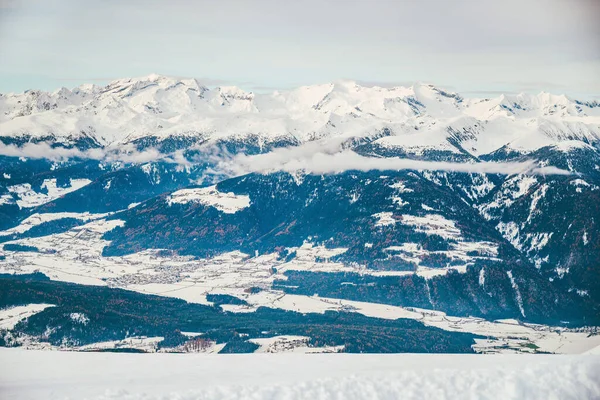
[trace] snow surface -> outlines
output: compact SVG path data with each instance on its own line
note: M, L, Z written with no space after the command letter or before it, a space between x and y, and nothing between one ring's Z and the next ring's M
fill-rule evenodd
M241 210L250 206L250 197L246 195L237 195L231 192L227 193L219 192L215 185L209 187L201 188L182 189L174 192L169 196L167 200L169 204L186 204L191 202L195 202L216 208L224 213L233 214Z
M402 215L401 221L404 224L415 227L415 231L424 233L428 235L437 235L447 239L454 239L461 236L461 232L455 225L454 221L448 220L444 216L437 214L428 214L424 216Z
M303 353L307 354L320 353L336 353L343 350L344 346L309 347L308 344L311 338L304 336L284 335L286 336L276 336L268 338L262 338L250 339L249 341L261 346L253 353Z
M0 349L0 391L5 399L36 400L80 399L99 400L119 399L128 400L278 399L348 399L500 399L596 399L600 397L600 356L496 355L490 356L422 354L380 355L323 354L315 355L293 354L212 355L200 354L123 354L28 351L17 349Z
M45 179L42 184L40 192L34 190L29 183L21 184L7 187L9 192L18 198L16 201L17 205L21 208L29 208L39 206L58 198L66 194L77 190L92 182L88 179L70 179L70 185L66 187L58 187L56 179Z
M524 318L526 316L524 311L522 298L519 287L518 286L512 274L512 271L508 271L506 272L508 276L515 293L516 300L521 314Z
M376 218L375 226L386 226L395 225L396 221L396 220L393 216L393 212L381 212L379 213L373 214L372 217Z
M48 304L30 304L23 306L16 306L0 309L0 329L10 329L14 328L17 323L27 318L44 310L49 307L54 307L54 305Z
M122 347L125 348L134 348L149 352L155 351L158 343L165 339L163 337L129 337L122 340L99 342L78 347L77 350L86 351L94 350L117 349Z
M94 214L87 212L83 213L67 212L62 212L58 213L35 213L20 222L17 226L0 232L0 236L23 233L26 232L32 228L43 223L61 219L69 218L78 219L84 221L88 221L104 217L105 217L111 213Z

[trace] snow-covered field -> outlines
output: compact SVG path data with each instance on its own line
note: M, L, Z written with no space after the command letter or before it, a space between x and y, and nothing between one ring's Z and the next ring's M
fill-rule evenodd
M202 354L131 354L25 351L17 349L0 349L0 393L2 398L23 400L88 399L200 400L207 399L405 399L600 399L600 355L565 356L525 355L498 355L490 356L425 354L377 355L325 354L317 355L291 354L264 354L219 356Z

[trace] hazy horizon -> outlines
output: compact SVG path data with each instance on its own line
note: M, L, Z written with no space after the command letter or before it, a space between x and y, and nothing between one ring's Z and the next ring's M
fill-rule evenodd
M498 2L466 0L448 2L440 0L413 1L309 1L294 3L265 0L212 2L206 1L141 2L136 0L99 2L67 0L0 0L0 93L19 92L29 89L55 90L61 87L72 88L84 83L104 84L114 79L143 76L153 73L170 76L193 77L209 85L236 85L248 91L263 92L345 79L385 87L424 82L472 96L489 97L502 93L538 93L542 91L584 99L600 98L600 28L594 19L600 12L600 2L593 0L535 0Z

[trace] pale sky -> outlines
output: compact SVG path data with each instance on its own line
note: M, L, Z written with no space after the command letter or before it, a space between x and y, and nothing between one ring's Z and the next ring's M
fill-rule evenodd
M30 89L53 90L63 86L70 88L86 82L102 84L114 79L147 75L151 73L198 78L209 85L237 85L246 90L263 91L348 79L369 85L393 86L422 81L473 96L495 95L499 92L541 92L564 93L583 99L600 99L600 0L373 0L369 1L333 0L306 1L278 0L203 1L69 0L0 0L0 93Z

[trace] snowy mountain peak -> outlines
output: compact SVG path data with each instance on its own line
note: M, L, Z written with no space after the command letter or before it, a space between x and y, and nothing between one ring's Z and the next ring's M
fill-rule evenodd
M290 135L301 141L338 136L351 137L371 136L386 129L394 138L385 140L387 146L419 148L447 149L449 141L457 143L474 155L489 153L505 146L527 151L566 140L583 140L589 143L598 143L600 136L600 107L550 93L505 95L490 99L467 98L427 83L416 83L409 87L392 87L362 86L353 81L345 80L265 94L252 93L234 86L220 86L211 88L192 78L178 78L152 74L147 76L114 80L105 86L82 85L73 89L61 88L52 92L31 90L20 94L8 94L0 97L0 138L21 141L31 138L51 138L58 142L85 136L102 145L116 145L149 136L163 138L185 135L200 135L204 138L226 138L232 136L259 135L266 141Z

